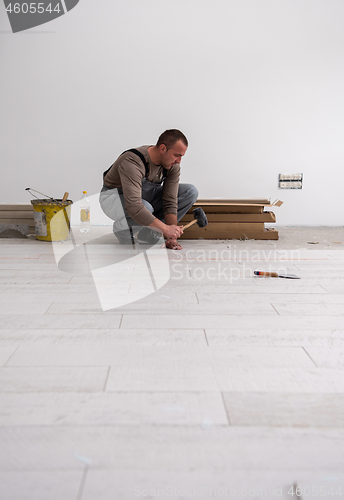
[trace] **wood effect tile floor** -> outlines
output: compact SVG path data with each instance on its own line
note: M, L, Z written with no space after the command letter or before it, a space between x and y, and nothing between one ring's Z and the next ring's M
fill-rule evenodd
M0 239L0 500L109 500L143 498L169 498L294 499L319 498L335 500L344 497L344 228L307 228L279 228L280 241L183 241L184 249L180 252L160 250L151 254L143 247L128 255L106 228L92 228L93 246L65 257L60 243L60 268L56 264L54 245L30 239ZM285 271L299 275L301 280L254 277L255 269ZM109 277L98 269L110 267ZM110 307L114 292L117 307ZM136 260L127 260L141 253Z

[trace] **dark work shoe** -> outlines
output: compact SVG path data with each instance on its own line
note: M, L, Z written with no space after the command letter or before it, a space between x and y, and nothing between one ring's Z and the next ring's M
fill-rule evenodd
M120 244L126 245L130 245L135 243L134 239L132 238L129 230L123 230L121 231L114 231L114 233L118 240Z
M139 243L155 244L159 242L162 237L162 235L156 231L152 230L147 227L142 228L137 235L137 239Z

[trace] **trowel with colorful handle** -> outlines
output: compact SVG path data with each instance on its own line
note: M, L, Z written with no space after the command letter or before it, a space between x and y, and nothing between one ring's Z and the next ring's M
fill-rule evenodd
M297 275L286 273L268 272L260 271L254 271L254 274L259 276L276 277L282 278L297 279L301 279Z

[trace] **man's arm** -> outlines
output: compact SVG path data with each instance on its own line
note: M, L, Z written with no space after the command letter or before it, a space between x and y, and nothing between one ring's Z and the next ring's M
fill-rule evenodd
M166 247L170 249L181 250L183 247L178 243L177 239L180 235L179 236L168 238L166 242ZM167 225L177 225L177 216L173 214L165 214L165 221ZM180 227L182 226L178 226L176 227ZM183 231L181 231L182 235Z
M167 171L167 176L164 181L163 190L163 203L164 215L165 221L167 226L182 227L177 225L178 192L180 175L180 165L174 165L171 169ZM177 239L180 235L176 236L170 237L169 236L166 242L166 247L172 249L181 250L182 246L177 242ZM182 230L180 234L184 233Z
M169 213L164 215L166 225L177 225L177 216L174 214Z
M168 239L171 239L176 240L183 232L182 227L178 226L177 225L177 217L171 214L167 214L167 215L171 215L176 218L175 219L175 224L168 224L170 223L165 224L161 221L158 219L156 217L150 225L149 223L149 227L155 228L162 232ZM166 217L166 215L165 214L165 219L167 223Z

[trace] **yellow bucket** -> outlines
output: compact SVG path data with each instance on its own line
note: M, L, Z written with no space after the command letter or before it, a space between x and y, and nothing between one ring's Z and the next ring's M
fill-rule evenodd
M70 239L70 229L71 207L72 201L68 200L64 202L61 200L38 199L30 201L33 206L36 239L44 241L65 241Z

